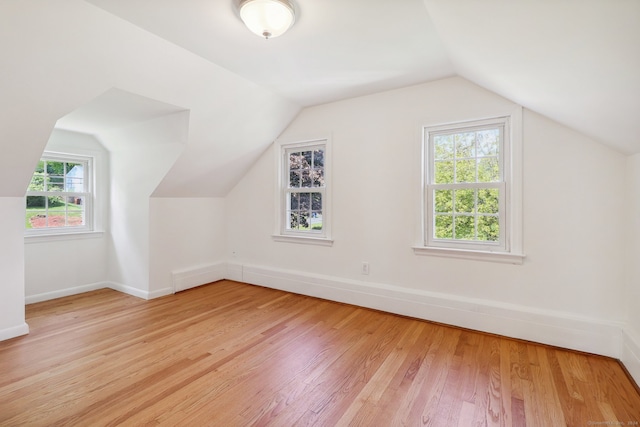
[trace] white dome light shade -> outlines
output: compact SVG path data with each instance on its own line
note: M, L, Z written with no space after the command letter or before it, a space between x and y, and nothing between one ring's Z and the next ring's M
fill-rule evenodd
M293 7L287 0L243 0L240 5L240 17L248 28L257 35L267 39L280 36L288 30L292 25L295 19L295 15Z

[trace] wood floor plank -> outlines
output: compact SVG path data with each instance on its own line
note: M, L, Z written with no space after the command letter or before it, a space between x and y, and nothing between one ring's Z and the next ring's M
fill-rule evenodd
M480 333L347 305L229 281L223 281L154 300L146 301L106 289L26 306L31 334L0 343L0 426L119 426L162 425L287 426L298 425L345 426L449 426L556 426L611 425L615 422L631 425L640 421L640 394L616 360Z

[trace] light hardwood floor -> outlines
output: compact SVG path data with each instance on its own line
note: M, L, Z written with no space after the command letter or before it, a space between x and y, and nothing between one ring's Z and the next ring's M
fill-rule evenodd
M27 320L32 330L29 335L0 343L0 426L99 426L114 425L249 426L339 425L370 426L583 426L640 425L640 395L617 361L605 358L459 329L347 305L229 281L223 281L148 302L110 290L102 290L27 306Z

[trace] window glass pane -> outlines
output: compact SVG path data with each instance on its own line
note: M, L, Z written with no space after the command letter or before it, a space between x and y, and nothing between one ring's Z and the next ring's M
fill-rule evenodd
M25 227L29 229L32 228L36 228L46 226L46 197L42 196L27 196L26 201L26 216Z
M48 206L47 225L45 226L52 227L64 227L66 224L66 205L65 201L63 197L48 197L47 200Z
M45 161L41 160L38 163L37 167L36 165L35 173L42 174L44 174L45 170Z
M67 223L65 224L68 226L79 226L85 224L84 217L84 198L71 196L66 198Z
M453 135L438 135L434 137L434 154L436 160L448 160L453 158L454 150L454 139Z
M314 211L322 211L322 194L318 193L312 193L311 196L311 209Z
M471 158L475 157L475 132L468 132L464 133L460 133L455 135L455 154L456 158Z
M311 171L312 187L324 187L325 184L324 179L324 169L316 169Z
M299 194L297 193L289 193L289 207L291 210L295 210L299 209Z
M310 188L312 184L311 173L311 171L307 169L303 169L301 172L301 187L306 188Z
M435 161L435 171L434 178L436 184L448 184L453 183L453 178L454 174L453 169L453 161Z
M499 141L500 129L490 129L488 130L484 130L477 132L477 142L478 156L497 156L499 151Z
M497 214L499 210L499 189L478 189L478 204L477 208L479 213Z
M292 229L294 230L298 228L298 214L295 212L289 212L288 215L289 221L287 225L287 229Z
M323 227L322 220L322 213L320 212L314 212L316 211L312 212L309 221L310 221L310 225L312 230L322 230L322 225Z
M289 168L292 170L300 169L302 166L303 157L302 157L301 153L297 152L295 153L290 153L289 158Z
M64 211L66 206L65 202L64 197L60 196L53 196L51 197L47 197L47 201L49 210Z
M451 213L453 210L453 190L436 190L434 195L434 199L435 211L438 213Z
M44 186L45 178L43 174L38 173L33 176L28 188L28 191L44 191Z
M499 240L499 234L500 230L498 217L494 216L478 216L478 240L496 242Z
M302 165L303 168L310 168L312 164L312 158L313 152L311 151L305 151L301 153L304 158Z
M453 222L453 217L450 215L436 215L435 220L435 237L439 239L453 239L453 230L452 226Z
M457 160L456 163L456 183L465 183L476 182L476 178L475 173L476 172L475 165L476 164L475 160Z
M464 240L471 240L475 239L475 222L473 216L455 216L455 239Z
M301 184L301 180L300 173L299 171L291 171L289 175L289 188L299 188Z
M46 211L42 210L28 210L27 212L26 225L25 223L27 229L42 228L47 227L47 216Z
M81 164L67 163L67 173L65 179L65 191L80 192L84 192L84 166Z
M49 175L54 175L63 176L65 172L65 166L64 162L46 161L46 173Z
M497 157L486 157L478 159L478 182L500 182L500 177L499 162Z
M46 206L46 197L42 196L27 196L26 201L26 203L27 209L34 208L45 208Z
M311 200L310 193L300 193L299 196L299 208L300 210L309 211L310 209Z
M310 213L308 212L301 212L298 216L299 222L298 229L301 230L309 230L310 228Z
M324 166L324 150L320 149L318 149L313 152L314 164L314 168L323 168Z
M455 213L475 213L475 189L466 189L464 190L455 190Z
M61 175L49 175L46 179L46 191L63 191L64 189L64 177Z

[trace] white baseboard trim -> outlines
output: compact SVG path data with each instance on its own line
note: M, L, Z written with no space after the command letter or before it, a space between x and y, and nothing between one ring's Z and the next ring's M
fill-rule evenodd
M227 265L224 261L218 263L203 265L190 268L172 271L172 277L173 291L177 292L221 280L225 279L227 276Z
M50 292L43 293L31 295L25 297L25 304L30 304L54 299L62 297L69 296L104 288L109 287L108 283L101 282L96 283L58 290Z
M28 334L29 332L29 327L27 323L23 323L23 324L16 326L8 328L2 329L0 331L0 341L8 340L9 339Z
M233 279L248 283L351 304L460 327L611 357L620 359L623 345L622 330L624 325L614 322L604 322L594 319L575 316L564 313L492 301L424 291L383 284L364 282L295 271L228 263L228 272L234 272Z
M119 283L113 282L108 282L107 287L117 291L143 299L148 300L172 294L173 290L170 288L166 288L158 290L152 291L147 291L137 288Z
M243 267L241 264L233 263L227 263L227 275L225 279L241 282L243 281Z
M229 262L220 262L172 272L173 287L149 292L133 287L113 282L98 283L52 292L29 296L25 299L27 304L107 287L140 298L149 300L194 287L224 279L237 281L360 306L460 327L611 357L621 360L636 382L640 383L640 334L617 322L606 322L595 319L570 315L566 313L486 300L425 291L384 284L345 279L303 272ZM0 340L28 333L28 326L0 330Z
M635 381L637 385L640 385L640 334L636 331L629 328L625 328L623 335L624 340L621 358L620 359L624 366Z

